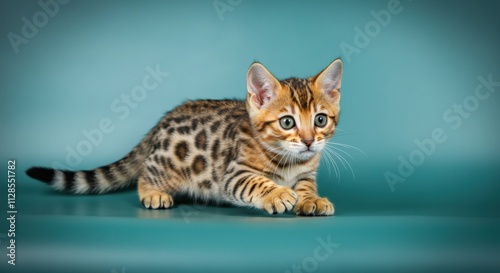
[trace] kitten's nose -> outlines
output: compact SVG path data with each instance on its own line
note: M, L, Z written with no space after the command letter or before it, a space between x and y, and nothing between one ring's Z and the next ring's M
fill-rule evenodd
M309 146L313 143L314 139L310 138L311 139L301 139L301 143L302 141L307 147L311 147Z

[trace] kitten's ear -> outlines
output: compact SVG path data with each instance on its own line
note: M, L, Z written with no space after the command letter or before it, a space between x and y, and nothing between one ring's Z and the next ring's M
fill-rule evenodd
M278 80L261 64L256 62L252 64L248 71L247 76L247 87L248 95L247 99L248 99L251 105L259 109L275 97L277 92L281 86Z
M335 59L332 63L321 72L313 78L313 84L322 92L332 98L334 103L338 105L340 98L340 91L342 75L343 66L342 61L339 57L339 59Z

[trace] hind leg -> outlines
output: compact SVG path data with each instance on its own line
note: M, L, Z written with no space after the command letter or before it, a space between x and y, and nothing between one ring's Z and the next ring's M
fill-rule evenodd
M182 183L182 177L177 174L173 164L169 164L170 161L164 159L163 155L155 153L148 157L144 163L138 182L138 192L140 201L146 208L161 209L172 207L174 203L172 195L176 193Z
M143 176L140 176L138 182L138 191L139 199L145 208L158 209L163 209L171 207L174 203L173 201L173 197L163 189L159 187L154 184L147 181L148 179Z

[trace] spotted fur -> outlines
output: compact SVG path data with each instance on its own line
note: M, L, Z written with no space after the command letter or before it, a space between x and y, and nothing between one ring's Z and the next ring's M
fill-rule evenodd
M170 208L174 203L174 196L186 194L194 198L262 209L270 213L281 213L292 210L298 214L307 215L332 215L334 211L333 204L325 198L320 198L317 193L316 176L321 151L327 140L333 136L338 121L342 64L338 58L316 76L306 79L291 78L279 81L261 63L253 63L247 74L247 97L246 101L234 100L208 100L188 101L167 113L138 146L119 161L93 170L75 172L35 167L28 170L27 175L52 185L55 189L78 194L101 193L117 190L137 182L140 202L147 208ZM295 127L286 130L280 123L283 117L292 117ZM327 120L325 126L318 126L315 120L319 114L324 115Z

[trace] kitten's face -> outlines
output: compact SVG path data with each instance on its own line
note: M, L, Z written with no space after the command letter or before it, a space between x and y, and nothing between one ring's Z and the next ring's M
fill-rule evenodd
M339 112L339 107L330 102L321 92L313 89L314 88L308 80L293 79L289 79L281 82L284 89L278 94L279 97L274 100L258 119L263 120L265 125L262 131L258 132L260 139L272 150L284 155L303 160L307 159L311 157L322 150L327 140L333 136Z
M322 150L327 140L333 136L338 118L339 112L341 65L340 60L336 60L322 72L316 76L308 79L300 79L292 78L281 81L273 81L273 77L263 71L249 71L250 80L254 77L255 81L250 83L249 89L261 90L261 93L249 92L247 100L247 106L253 126L258 138L264 146L272 152L281 154L291 160L307 160ZM267 76L271 81L267 82Z

